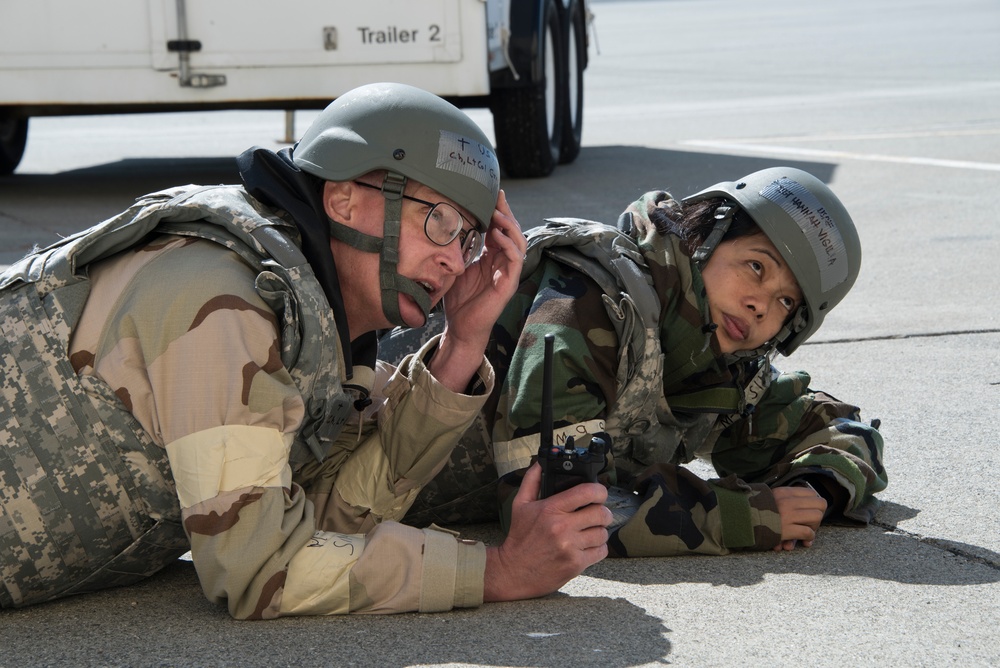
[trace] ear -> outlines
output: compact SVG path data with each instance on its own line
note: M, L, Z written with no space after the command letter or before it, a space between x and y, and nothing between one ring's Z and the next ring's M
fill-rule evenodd
M353 214L358 204L354 184L347 182L326 181L324 185L322 198L325 212L328 217L345 224L351 224Z

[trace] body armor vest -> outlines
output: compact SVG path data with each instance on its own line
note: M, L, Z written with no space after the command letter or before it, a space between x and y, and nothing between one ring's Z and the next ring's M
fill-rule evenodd
M608 408L606 427L611 436L616 467L632 474L654 462L673 462L679 441L668 432L670 421L659 408L667 406L662 400L663 357L659 341L658 323L661 305L641 251L627 234L609 233L607 226L578 219L561 218L549 220L546 227L531 231L529 247L522 276L531 275L545 255L579 271L596 282L602 290L606 311L619 340L619 356L616 382L617 398Z
M631 237L599 223L573 218L548 219L546 227L529 229L529 248L521 277L531 275L545 256L576 269L593 280L601 287L606 311L618 337L619 353L615 402L607 407L606 427L612 438L613 452L621 483L653 464L687 462L711 447L721 430L720 413L726 415L728 422L744 403L744 393L738 388L714 389L698 392L690 411L673 409L664 396L664 355L661 345L659 322L662 305L642 252Z
M126 212L19 260L0 275L0 347L0 585L0 607L21 606L63 596L134 582L163 568L188 549L165 450L154 442L108 387L96 377L78 376L67 358L69 340L89 295L88 265L140 244L151 234L167 233L207 239L228 247L257 272L255 289L275 313L280 327L281 358L305 401L306 413L290 455L292 466L326 458L349 413L352 399L341 385L341 355L335 322L325 295L300 249L295 244L296 226L265 209L240 188L187 186L145 196Z

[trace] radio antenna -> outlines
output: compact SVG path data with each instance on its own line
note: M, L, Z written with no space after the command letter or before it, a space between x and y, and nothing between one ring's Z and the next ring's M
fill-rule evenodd
M544 336L544 352L541 410L540 439L540 448L548 449L552 447L553 437L552 397L553 393L552 384L552 363L554 335L550 333Z

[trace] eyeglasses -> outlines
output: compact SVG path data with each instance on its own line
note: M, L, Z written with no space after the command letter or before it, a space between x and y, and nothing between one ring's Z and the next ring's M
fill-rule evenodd
M445 202L435 203L402 194L401 198L429 207L424 222L424 232L429 240L439 246L447 246L457 238L460 243L462 256L465 267L469 266L479 258L484 248L484 236L475 226L471 225L455 207ZM382 191L380 187L355 180L355 184L371 189ZM471 228L466 228L467 223Z

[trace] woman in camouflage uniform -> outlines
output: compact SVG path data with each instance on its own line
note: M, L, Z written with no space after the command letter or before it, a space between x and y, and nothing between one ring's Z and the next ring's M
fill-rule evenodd
M723 554L735 549L792 549L799 541L810 546L821 521L869 522L887 480L881 460L882 438L874 426L861 423L859 409L810 388L806 372L781 373L770 364L777 352L788 355L817 330L826 314L846 295L858 274L862 249L849 213L825 184L799 169L773 168L713 186L680 202L662 191L648 193L629 206L616 226L564 218L528 231L529 248L518 291L495 326L488 355L497 371L497 388L450 462L411 512L411 519L482 520L497 512L495 488L499 477L500 512L538 451L544 334L554 334L553 407L555 443L600 432L610 436L609 463L602 477L610 487L618 521L609 540L611 555L644 556L692 553ZM712 463L720 478L704 481L679 464L699 458Z

